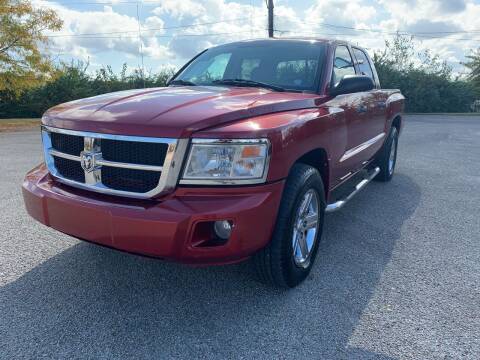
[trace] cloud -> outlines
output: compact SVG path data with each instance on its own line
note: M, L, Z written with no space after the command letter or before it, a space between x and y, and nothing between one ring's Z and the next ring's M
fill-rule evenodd
M263 5L255 7L248 4L243 4L221 0L213 0L197 1L185 0L180 2L172 0L163 0L160 6L155 8L152 13L158 16L168 16L178 21L180 27L177 31L171 32L172 36L168 43L168 50L179 58L186 59L205 49L214 45L252 37L264 36L266 29L265 10ZM197 36L204 33L206 36Z
M180 65L205 48L232 41L266 36L266 8L263 1L251 2L235 0L162 0L155 3L151 0L141 7L141 20L142 35L139 39L136 6L119 5L114 1L108 6L80 6L73 8L44 0L34 0L35 4L54 8L65 22L60 34L69 35L108 33L89 36L60 36L53 34L51 47L80 59L92 59L98 63L109 64L113 55L125 60L137 59L140 47L145 57L155 63L155 67L163 63ZM286 31L276 33L283 36L337 37L350 40L366 47L371 52L384 47L384 39L397 30L402 30L414 33L444 32L436 35L437 39L417 37L419 48L428 48L453 62L463 59L468 50L479 46L474 39L470 41L458 40L480 35L464 33L450 34L445 32L478 30L480 14L480 4L463 0L314 0L304 12L298 9L293 1L288 2L278 0L275 5L275 29Z
M164 20L157 16L150 16L145 19L143 26L142 27L142 28L147 29L155 29L155 34L159 34L165 32L163 28L165 27L165 23ZM149 32L148 30L147 33Z
M441 1L436 0L439 6L439 10L443 12L450 13L457 13L465 10L466 8L466 1L464 0L439 0Z
M334 23L341 26L354 26L358 24L373 20L377 12L374 6L368 5L363 5L363 2L359 0L319 0L307 10L307 21L312 24L324 22L325 23Z
M199 39L192 37L174 37L170 42L168 47L169 51L176 54L181 58L186 59L190 58L201 51L212 46L212 43L205 39Z
M82 59L88 58L96 53L108 51L115 51L133 54L138 52L139 42L138 37L135 37L135 32L138 32L138 24L135 18L130 16L121 14L114 12L111 6L104 6L102 11L81 11L69 9L63 6L43 1L39 3L44 6L47 5L55 10L64 23L62 30L58 33L50 33L53 46L67 52L71 52L77 54L81 54ZM120 32L131 31L130 33L122 33Z
M162 15L167 14L171 16L180 20L189 19L197 19L205 15L206 7L198 2L189 0L163 0L160 6L154 9L152 13L156 15Z
M406 31L411 32L417 34L428 34L436 36L447 36L448 32L452 32L461 31L461 28L457 25L453 23L446 21L434 21L426 19L422 19L408 25L405 29ZM432 34L430 34L436 32L439 34Z

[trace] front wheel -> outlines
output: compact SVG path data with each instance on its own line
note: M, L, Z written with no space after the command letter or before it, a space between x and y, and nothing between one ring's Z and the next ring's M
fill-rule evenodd
M373 180L384 182L390 181L393 176L395 168L397 156L398 142L398 131L396 127L392 127L388 137L385 142L383 147L377 156L376 164L380 167L380 171L378 175Z
M294 287L301 283L308 275L313 265L321 236L323 225L325 206L325 197L322 179L318 171L313 167L303 164L295 164L290 173L286 183L272 239L269 245L254 256L254 261L257 272L262 281L279 287Z

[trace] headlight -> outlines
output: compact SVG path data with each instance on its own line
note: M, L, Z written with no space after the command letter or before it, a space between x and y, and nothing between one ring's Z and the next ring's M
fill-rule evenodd
M265 181L268 167L270 142L266 139L226 139L222 140L204 139L193 139L192 144L186 165L184 171L180 184L225 184L260 183Z

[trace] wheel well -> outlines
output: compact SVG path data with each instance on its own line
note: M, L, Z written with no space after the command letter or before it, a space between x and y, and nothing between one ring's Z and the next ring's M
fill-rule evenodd
M312 166L317 169L320 173L324 185L325 195L328 196L329 182L329 167L327 154L324 149L319 148L311 151L305 154L294 163L301 163Z
M400 116L396 116L392 122L392 126L396 127L396 130L397 128L398 132L400 132L401 126L401 121L402 121Z

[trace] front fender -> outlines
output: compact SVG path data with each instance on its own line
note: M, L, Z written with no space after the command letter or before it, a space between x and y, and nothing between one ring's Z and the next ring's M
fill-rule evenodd
M316 149L323 149L327 155L328 161L335 163L343 155L347 142L347 136L344 112L341 108L323 106L319 107L272 114L243 120L227 125L195 133L193 137L210 138L253 138L266 137L270 140L272 145L269 172L267 182L273 182L286 178L293 164L304 155Z

